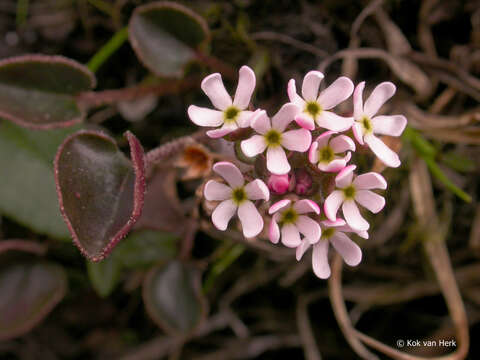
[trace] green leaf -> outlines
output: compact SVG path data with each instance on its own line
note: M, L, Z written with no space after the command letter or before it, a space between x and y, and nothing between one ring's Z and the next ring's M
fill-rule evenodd
M452 151L450 152L440 154L440 160L446 165L455 170L466 173L475 171L476 167L475 162L467 157Z
M105 261L95 263L87 260L87 269L90 280L95 290L100 296L104 298L110 295L120 280L122 268L120 263L115 256L111 256L104 260Z
M63 268L55 264L41 262L30 264L14 264L0 269L0 340L5 340L20 336L28 332L46 317L51 310L59 303L66 293L67 285L67 279Z
M193 266L176 261L172 261L162 266L154 268L150 271L145 280L143 290L143 298L148 313L154 322L168 332L172 334L186 336L190 334L200 325L206 314L206 301L200 291L200 272Z
M0 213L27 227L40 234L45 234L58 239L69 238L68 230L61 218L54 184L53 161L57 148L62 142L64 138L78 128L59 129L43 131L35 131L26 129L9 122L3 121L0 125L0 167L2 171L0 178Z
M59 148L54 162L55 172L55 180L62 214L72 235L74 242L83 254L92 261L99 261L105 258L122 238L128 233L140 216L143 208L145 187L145 169L143 148L133 134L127 131L126 136L130 146L131 161L130 162L118 148L114 140L99 131L80 131L67 138Z
M147 230L138 230L132 232L123 240L119 243L110 256L103 261L96 263L87 260L87 269L92 284L96 292L102 297L106 297L110 295L120 280L122 273L127 269L144 269L164 261L170 260L176 255L177 251L176 243L178 238L171 234L157 231Z
M85 113L77 104L76 95L82 92L89 91L95 87L96 81L94 75L84 66L72 60L59 56L33 55L25 55L0 61L0 116L23 126L38 129L46 129L70 126L83 120Z
M184 67L190 62L196 58L196 51L206 43L210 37L208 27L204 19L183 5L170 2L157 2L137 7L132 16L129 23L129 40L137 56L149 70L160 76L182 76Z
M134 231L124 240L120 243L113 254L124 267L133 269L142 268L147 268L153 264L173 258L177 252L176 243L178 239L175 235L158 231L146 230Z

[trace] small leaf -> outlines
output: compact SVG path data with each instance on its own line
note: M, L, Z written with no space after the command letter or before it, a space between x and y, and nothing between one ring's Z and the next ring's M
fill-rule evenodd
M138 57L149 70L160 76L182 76L184 67L190 62L196 58L196 51L208 41L210 36L207 24L204 19L186 7L176 3L168 2L156 2L136 8L129 22L129 40Z
M41 234L45 234L58 239L65 239L69 237L68 229L62 219L58 206L54 183L53 162L57 148L65 138L79 128L57 129L39 132L23 128L7 121L2 121L0 125L0 166L2 170L0 178L0 213L9 218Z
M168 260L174 257L176 253L176 243L178 239L175 235L159 231L145 230L133 231L127 238L118 245L113 255L126 267L135 269L148 267L158 262Z
M110 295L113 290L114 290L120 279L122 269L120 264L118 260L113 256L111 256L104 260L105 261L95 263L87 260L87 269L90 280L95 290L99 296L104 298Z
M178 261L173 261L163 266L154 268L150 271L145 280L143 290L143 298L148 313L156 324L161 327L167 332L172 334L188 336L201 322L206 314L206 301L200 291L200 274L198 270L192 266L184 264Z
M85 111L79 107L76 101L76 95L82 92L90 90L95 87L96 81L94 75L84 66L72 60L59 56L35 55L25 55L0 61L0 112L0 116L26 127L38 129L45 129L70 126L83 120Z
M33 264L16 264L0 269L0 340L5 340L20 336L28 332L47 316L50 311L56 306L65 295L67 287L67 279L64 270L60 266L49 263L37 263Z
M126 136L129 143L132 162L128 160L118 148L113 139L98 131L80 131L67 138L58 150L55 161L55 177L61 212L73 238L74 242L83 254L92 261L101 261L130 230L141 214L144 200L145 184L145 172L143 148L133 134L127 131Z

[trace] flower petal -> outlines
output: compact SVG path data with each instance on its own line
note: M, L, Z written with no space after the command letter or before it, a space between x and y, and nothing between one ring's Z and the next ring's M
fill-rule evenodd
M363 91L365 86L365 82L364 81L360 83L359 83L356 87L353 94L354 116L355 120L359 120L363 117L364 113L363 104Z
M300 234L296 226L292 224L287 224L281 227L281 240L282 244L293 249L301 244L301 241Z
M371 118L375 115L383 104L395 94L396 88L394 84L390 82L383 82L376 86L372 92L369 97L365 102L364 107L364 111L365 115Z
M356 266L361 262L362 258L362 252L359 246L348 237L348 236L341 232L337 232L331 237L330 241L335 249L342 257L346 264L352 266Z
M326 216L330 221L334 221L337 219L336 216L337 212L341 205L344 201L344 197L342 191L336 190L335 190L327 197L324 203L324 212Z
M296 105L292 103L288 103L283 105L280 109L272 118L272 127L282 133L283 133L287 126L295 119L296 115L300 112L300 108Z
M269 238L272 243L276 244L279 242L280 236L280 229L277 222L277 217L275 216L273 216L270 223L269 228Z
M230 96L227 92L224 86L221 75L218 73L214 73L204 78L201 84L201 88L204 92L209 98L215 108L223 110L232 105L232 100Z
M320 149L328 145L329 143L329 139L332 138L330 137L336 133L337 132L331 131L325 131L315 139L315 142L317 142Z
M285 174L289 172L291 168L288 162L284 149L280 145L275 147L269 147L267 150L267 168L271 173L279 175Z
M215 209L212 214L212 222L216 228L222 231L226 230L227 227L230 220L236 212L237 206L230 198L221 202Z
M328 250L329 242L326 240L322 240L313 246L312 259L312 267L314 272L316 276L322 279L326 279L330 277L331 272L330 267L328 261Z
M263 181L259 179L256 179L251 182L244 187L245 191L248 198L248 199L253 200L259 200L261 199L267 201L269 200L270 193L267 186Z
M308 156L310 163L315 164L319 161L318 147L318 143L315 141L311 144L309 151Z
M287 206L291 203L291 200L287 199L283 199L275 203L269 208L268 213L271 214L272 214Z
M335 153L341 153L347 151L355 151L356 147L354 141L349 137L345 135L340 135L335 137L331 140L329 144L334 152Z
M315 128L315 124L314 120L309 114L305 113L301 113L295 116L295 122L301 127L308 130L314 130Z
M352 125L354 121L353 117L343 117L329 111L322 111L318 117L317 115L316 121L319 126L326 129L337 132L342 132L348 130Z
M229 162L218 162L213 165L213 170L227 181L231 188L236 188L244 185L244 178L242 174L238 168L233 164Z
M366 190L371 189L380 189L385 190L387 187L387 183L384 177L377 173L373 172L369 172L358 176L354 179L353 183L356 189Z
M397 154L392 150L381 140L377 137L372 134L369 134L365 136L364 140L370 148L375 155L386 165L394 168L399 167L401 163L399 158Z
M238 115L236 122L237 123L239 127L244 128L249 127L251 123L252 117L254 113L253 111L243 110Z
M320 162L317 167L322 171L327 172L337 172L345 168L349 158L349 156L345 156L347 157L335 159L328 163L324 163Z
M299 200L294 203L293 208L298 214L303 214L313 212L318 215L320 214L320 208L314 201L307 199L301 199L303 200Z
M384 116L380 115L373 118L371 120L373 127L373 132L376 134L388 135L393 136L400 136L404 130L407 124L407 119L402 115L396 115Z
M369 190L360 190L356 192L355 201L373 213L377 213L382 210L385 205L385 198Z
M291 130L286 132L282 134L282 138L281 145L287 149L292 151L303 152L307 151L309 149L311 142L311 135L310 131L302 128L302 129Z
M237 87L234 98L233 104L242 110L247 108L250 102L251 97L255 88L256 83L256 79L255 74L251 68L245 65L240 68L239 73L239 79Z
M189 117L192 122L199 126L206 126L210 127L220 126L224 121L223 112L206 108L200 107L194 105L190 105L187 112L188 112Z
M246 238L250 238L256 236L263 230L264 222L262 217L253 203L253 202L247 200L240 204L238 211L238 215L241 222L242 226L243 233Z
M364 145L364 141L363 139L364 133L362 125L359 122L355 121L352 126L352 130L355 138L359 144Z
M319 86L324 76L321 72L317 71L309 71L305 76L303 80L302 87L302 96L305 101L316 101L318 94Z
M264 136L260 135L255 135L250 138L241 142L241 148L244 154L248 157L253 157L261 153L263 153L267 146Z
M214 180L209 180L206 184L204 190L204 195L207 200L212 201L221 201L232 198L232 189L228 186L224 184L218 182Z
M317 222L305 215L300 215L297 220L296 225L298 229L305 237L311 244L313 244L319 241L321 234L321 230L320 226Z
M335 181L337 187L340 188L344 188L352 184L353 173L356 168L356 165L350 165L346 167L336 176Z
M297 94L295 81L294 79L290 79L287 86L287 90L288 96L291 102L295 104L301 108L303 108L305 101Z
M346 223L343 219L339 218L336 218L335 221L328 220L324 220L320 223L322 227L326 228L333 227L337 227L335 228L341 227L346 225Z
M220 138L238 129L238 126L234 123L230 123L228 124L224 124L221 128L207 131L206 134L211 138L216 138L214 139Z
M354 89L354 86L352 82L349 78L342 76L335 80L333 83L320 93L317 101L321 106L323 110L327 110L332 108L336 106L340 103L347 99L351 96Z
M308 240L304 239L301 243L296 249L296 257L297 261L300 261L304 254L309 248L311 244L310 243Z
M368 230L370 224L362 217L356 204L354 200L349 200L344 202L342 206L343 214L347 223L352 229L360 231Z
M252 115L250 126L258 133L263 135L271 129L270 119L268 117L265 110L258 110Z

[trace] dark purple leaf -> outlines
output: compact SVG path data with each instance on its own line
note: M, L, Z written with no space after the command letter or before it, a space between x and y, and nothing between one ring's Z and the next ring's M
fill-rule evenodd
M157 2L137 7L132 16L129 23L129 40L138 57L148 69L160 76L183 76L183 67L196 58L196 51L206 43L210 37L208 27L204 19L183 5L170 2Z
M85 111L79 107L75 96L82 92L89 91L95 87L96 81L94 75L84 66L72 60L59 56L35 55L25 55L0 61L0 117L13 121L23 126L38 129L45 129L70 126L83 120Z
M101 261L130 230L140 216L143 208L145 187L145 176L144 153L141 145L134 135L129 132L125 134L129 142L132 161L128 160L118 148L114 140L99 131L80 131L67 138L58 150L55 161L55 177L61 212L73 237L74 242L85 256L94 261Z
M148 313L155 323L169 333L177 335L187 336L193 332L202 321L206 314L206 301L201 292L200 285L200 272L196 267L176 261L172 261L162 266L153 268L148 274L145 280L143 288L143 299Z
M35 263L33 264L17 264L4 267L0 269L0 340L4 340L20 336L28 332L47 316L50 311L56 306L65 295L67 287L67 279L63 268L57 265L49 263Z

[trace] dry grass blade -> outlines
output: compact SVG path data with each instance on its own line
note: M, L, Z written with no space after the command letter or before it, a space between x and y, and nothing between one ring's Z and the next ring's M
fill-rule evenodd
M451 115L447 116L443 115L435 115L422 110L412 103L401 104L406 116L409 120L410 124L417 128L424 129L456 129L480 121L480 109L478 108L459 115Z
M356 49L348 49L339 51L332 56L319 63L318 70L322 72L336 60L352 57L359 59L376 59L383 60L390 68L395 75L402 81L414 89L417 94L418 98L422 99L428 97L432 91L432 84L429 77L415 64L411 61L405 58L393 56L388 52L384 50L375 48L360 48Z
M386 42L389 52L395 55L404 55L410 52L412 49L407 39L399 27L390 19L388 15L382 8L376 10L375 14L375 18L382 30L385 37Z
M355 352L363 359L372 360L378 360L379 358L368 350L359 339L349 317L342 293L342 269L343 265L341 256L336 253L332 263L332 273L328 282L329 288L329 294L334 314L341 329L346 338L347 341Z
M311 325L308 313L308 305L312 299L306 296L300 296L297 301L297 307L296 312L297 324L299 332L300 338L304 350L305 360L321 360L322 358L315 339Z

